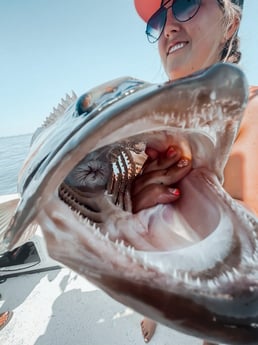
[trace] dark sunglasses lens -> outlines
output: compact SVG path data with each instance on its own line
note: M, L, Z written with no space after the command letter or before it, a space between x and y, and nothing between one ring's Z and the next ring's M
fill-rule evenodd
M147 23L146 32L149 42L152 43L156 42L159 38L164 28L166 21L166 11L168 11L164 8L160 8L149 20Z
M178 21L183 22L190 20L191 18L195 16L195 15L198 11L200 7L200 0L176 0L173 2L172 9L173 13L175 17Z

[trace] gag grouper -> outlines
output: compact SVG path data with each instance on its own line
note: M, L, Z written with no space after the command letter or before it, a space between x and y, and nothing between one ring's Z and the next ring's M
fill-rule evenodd
M21 171L19 180L20 200L10 222L4 211L6 205L2 204L0 221L2 252L19 245L26 240L34 223L42 227L50 256L86 277L118 301L155 320L177 330L211 341L233 344L258 344L258 233L257 218L224 191L222 187L224 169L232 145L236 137L248 96L247 82L242 72L231 65L219 64L179 81L153 85L131 78L117 79L92 90L81 97L61 114L54 112L34 135L30 153ZM144 150L147 145L177 145L184 156L192 158L192 171L176 185L183 193L179 200L169 205L158 205L133 214L130 189L133 180L140 171L146 157Z

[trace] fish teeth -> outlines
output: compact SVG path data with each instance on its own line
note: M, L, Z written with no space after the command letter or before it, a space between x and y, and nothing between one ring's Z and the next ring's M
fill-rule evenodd
M197 277L196 282L197 286L200 287L201 287L201 281L199 277Z
M137 260L135 256L131 257L131 258L133 262L133 263L137 263Z
M256 241L256 249L253 255L253 259L256 263L257 266L258 258L258 244Z
M257 262L255 262L253 258L250 256L247 255L243 257L243 261L246 262L244 263L251 266L257 264Z
M236 277L237 277L241 276L238 270L234 267L233 266L232 271L235 276Z
M102 238L103 236L100 232L99 228L95 228L94 233L95 236L99 238Z
M164 124L167 125L169 121L169 116L167 113L164 118Z
M126 247L127 249L127 251L130 256L134 256L135 254L135 252L134 247L130 246Z
M227 272L227 276L229 281L232 283L236 282L235 281L234 277L235 279L234 275L230 272Z
M189 284L190 281L188 272L184 272L183 279L186 284Z
M214 280L213 280L215 285L217 286L215 287L220 287L221 286L220 282L218 278L214 278Z
M213 289L217 288L217 287L213 280L208 280L207 283L209 289Z
M176 279L178 279L178 271L176 270L174 270L172 274L173 274L173 278Z
M219 279L220 283L224 285L225 284L228 282L228 278L226 274L224 273L221 275L220 275Z
M148 271L148 267L144 262L143 267L145 271Z

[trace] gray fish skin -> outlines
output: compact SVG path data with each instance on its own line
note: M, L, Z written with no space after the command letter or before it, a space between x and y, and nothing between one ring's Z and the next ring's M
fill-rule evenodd
M126 78L107 83L82 96L56 120L44 127L34 139L30 153L20 175L21 200L9 224L2 228L2 251L16 246L27 238L28 228L34 223L41 225L51 256L86 277L114 298L139 312L172 328L210 341L228 344L258 344L258 276L257 217L234 200L222 189L223 171L238 130L248 97L247 82L242 72L233 65L220 64L177 82L154 86L131 78ZM178 184L183 196L172 205L159 205L132 215L131 209L130 186L135 176L139 173L145 158L143 153L147 144L161 147L171 143L180 147L183 155L192 159L192 171Z

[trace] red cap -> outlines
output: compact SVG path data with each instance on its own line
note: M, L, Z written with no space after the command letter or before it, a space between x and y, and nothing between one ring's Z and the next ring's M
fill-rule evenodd
M134 0L135 7L140 17L146 22L147 22L154 13L160 8L162 1L163 0ZM233 3L238 4L242 9L244 0L231 0Z
M135 7L140 17L146 22L147 22L154 13L160 8L162 0L134 0Z

